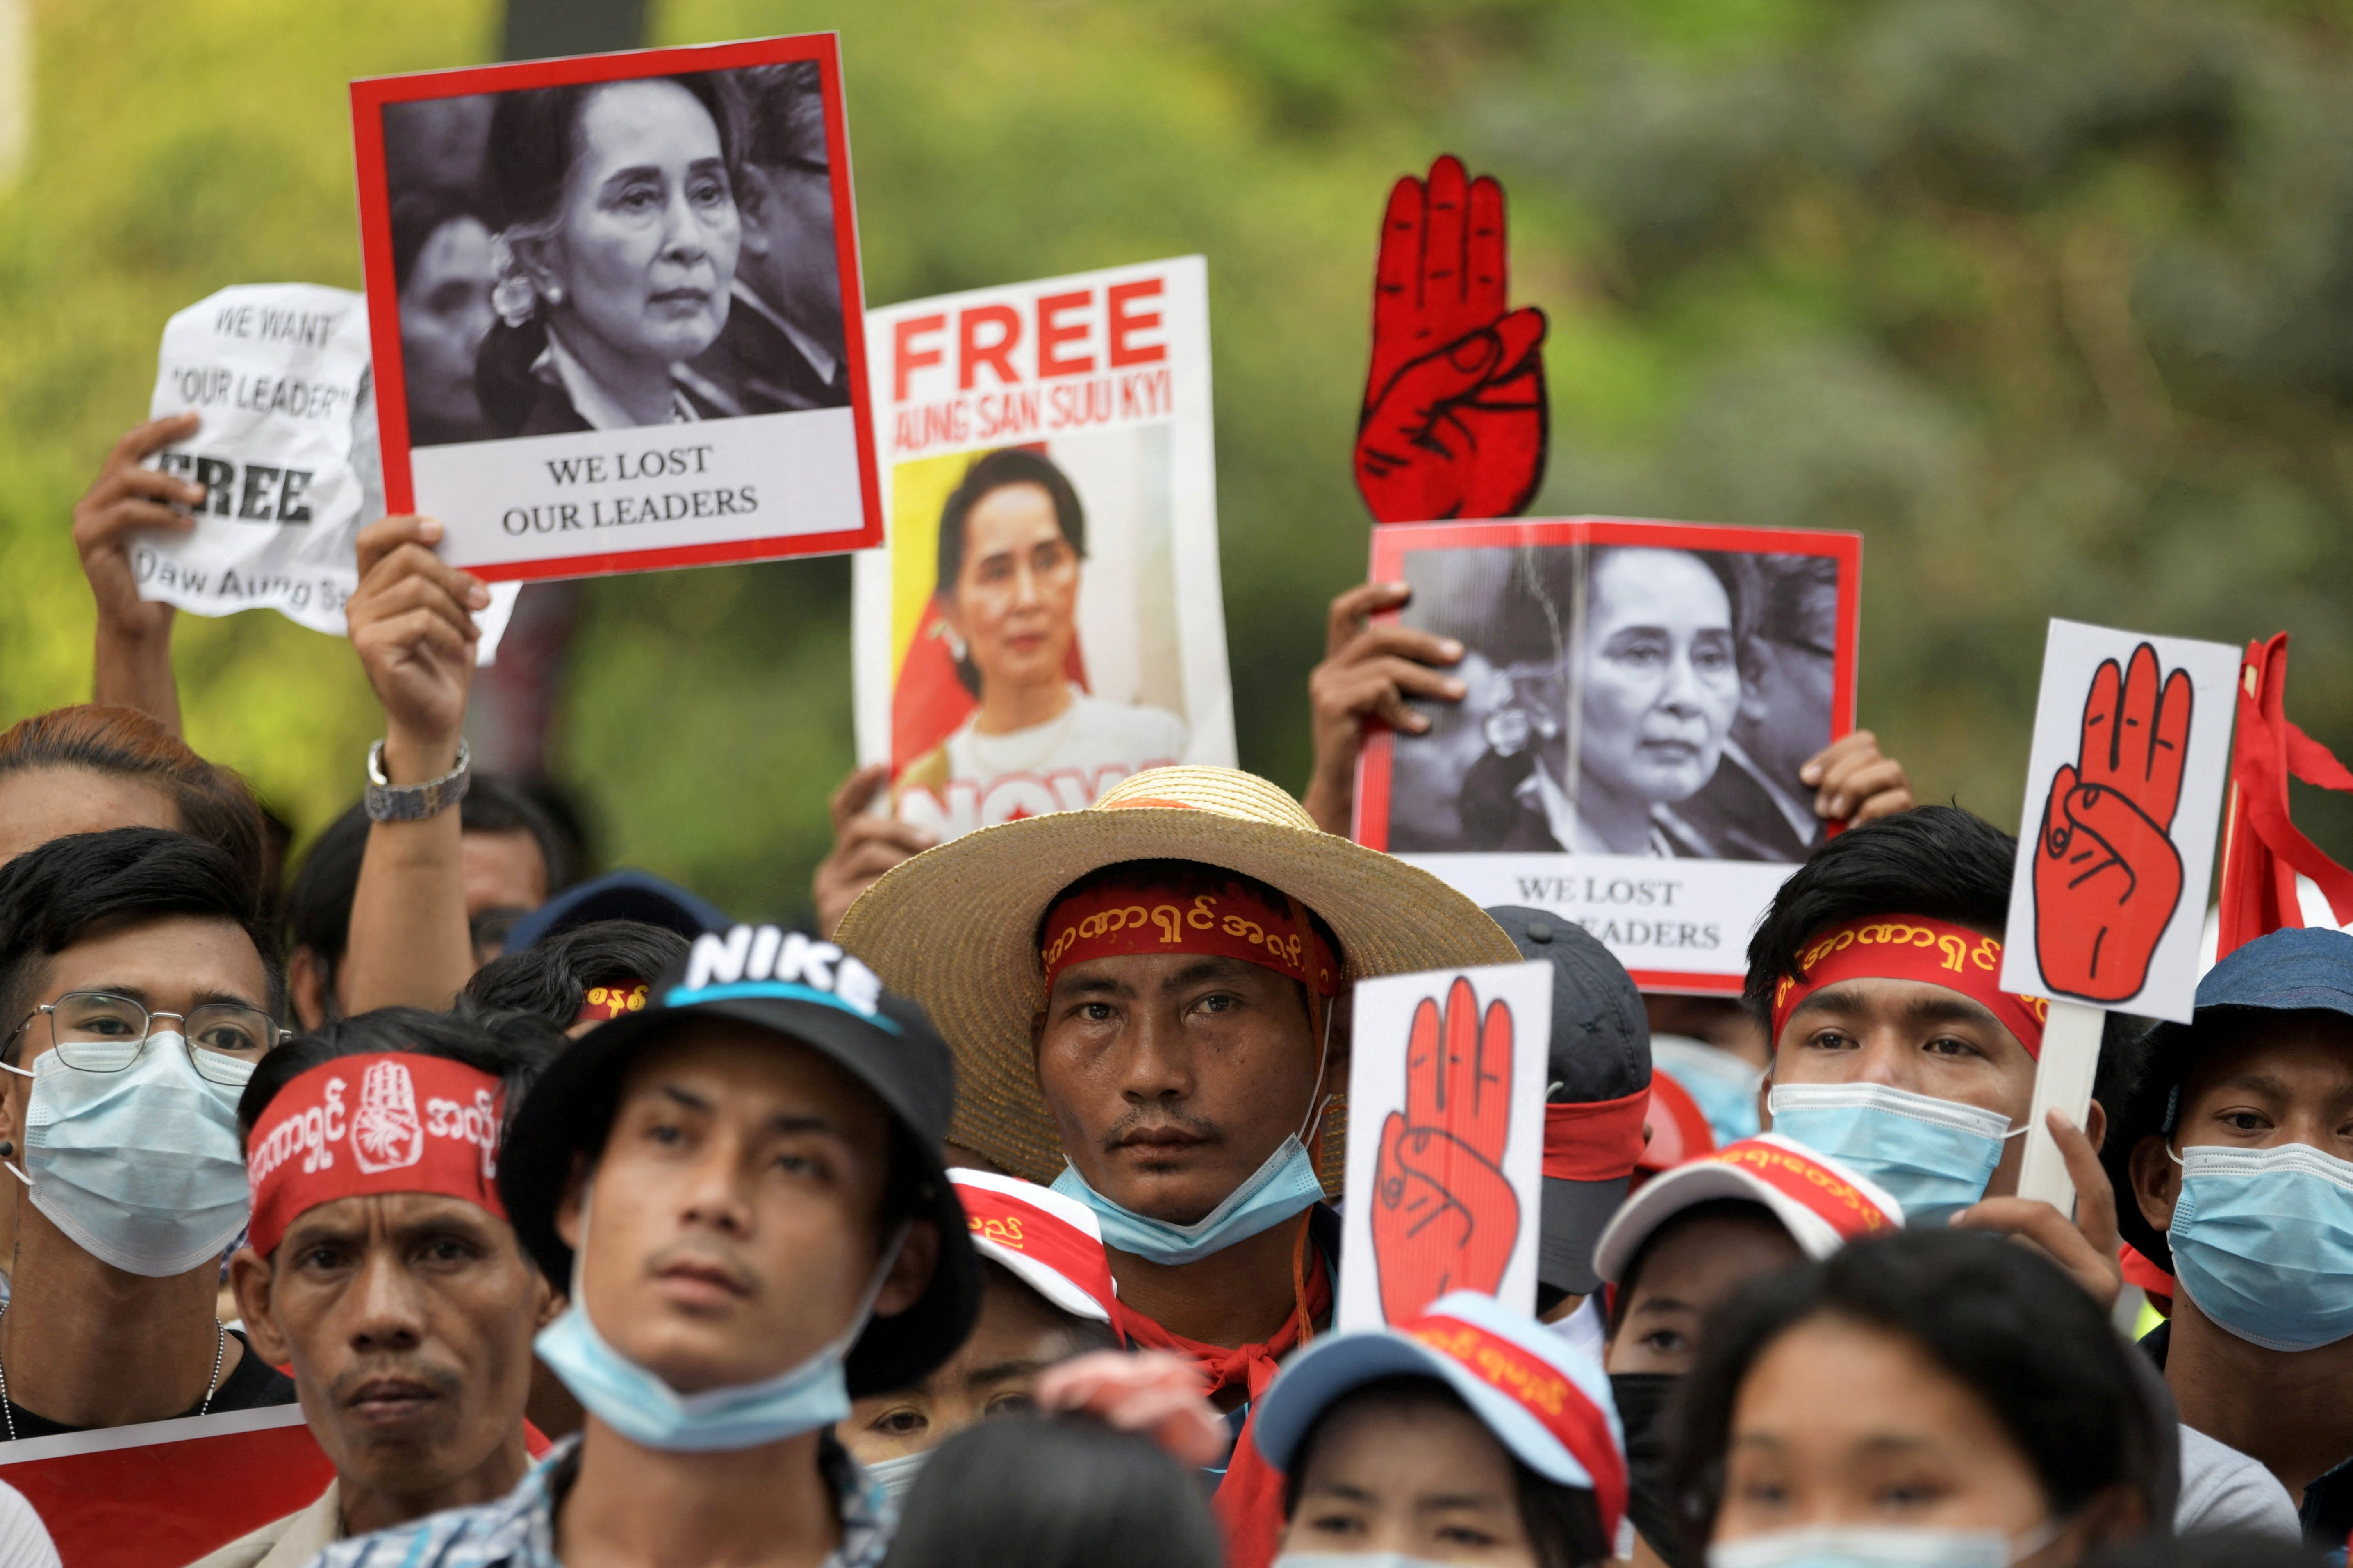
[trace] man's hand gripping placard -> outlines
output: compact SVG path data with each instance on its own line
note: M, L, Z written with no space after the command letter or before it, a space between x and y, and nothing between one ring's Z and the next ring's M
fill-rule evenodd
M1482 1016L1469 980L1457 977L1448 992L1442 1021L1436 1001L1424 998L1414 1014L1407 1053L1404 1110L1391 1112L1383 1123L1371 1219L1383 1312L1392 1323L1409 1318L1438 1297L1456 1289L1496 1293L1520 1231L1519 1202L1502 1167L1509 1132L1513 1089L1514 1020L1508 1003L1493 1000Z
M1426 182L1406 175L1393 187L1386 211L1377 266L1372 354L1355 456L1358 486L1376 521L1385 522L1516 516L1535 496L1545 467L1549 419L1541 355L1546 321L1537 308L1509 309L1504 194L1493 177L1468 180L1461 162L1450 155L1437 159Z
M2114 658L2098 665L2084 703L2078 762L2057 769L2046 800L2033 878L2037 953L2045 982L2060 994L2105 1004L2122 1001L2138 993L2182 891L2183 863L2170 835L2181 788L2193 710L2193 686L2188 670L2177 668L2161 683L2155 647L2143 641L2122 671Z

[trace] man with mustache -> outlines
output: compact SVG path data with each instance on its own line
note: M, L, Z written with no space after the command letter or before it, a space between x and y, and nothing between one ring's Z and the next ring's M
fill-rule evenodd
M248 1243L231 1261L231 1278L246 1328L264 1361L290 1365L307 1421L337 1475L316 1502L214 1552L199 1568L300 1568L332 1542L505 1494L528 1468L523 1415L532 1375L532 1335L553 1316L558 1300L506 1220L494 1181L506 1098L564 1043L554 1026L526 1014L479 1021L388 1008L341 1023L271 1055L256 1072L239 1108L255 1202Z
M1344 987L1365 976L1519 961L1511 939L1469 900L1416 868L1318 830L1295 801L1267 781L1232 770L1180 766L1138 772L1087 808L984 827L886 873L843 917L840 942L933 1013L957 1055L963 1088L949 1138L983 1160L1061 1192L1095 1212L1118 1289L1115 1316L1133 1343L1189 1354L1207 1368L1235 1438L1216 1497L1236 1568L1266 1563L1282 1527L1282 1480L1255 1451L1249 1414L1283 1353L1328 1325L1338 1232L1312 1151L1347 1079Z

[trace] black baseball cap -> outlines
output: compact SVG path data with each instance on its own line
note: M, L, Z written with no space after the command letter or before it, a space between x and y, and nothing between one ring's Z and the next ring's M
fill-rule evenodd
M2223 957L2199 983L2190 1023L2159 1022L2141 1038L2137 1078L2103 1144L2100 1156L2115 1194L2120 1237L2168 1273L2173 1261L2168 1237L2142 1216L2132 1184L2129 1163L2133 1149L2147 1135L2170 1136L2176 1125L2179 1089L2202 1052L2263 1014L2319 1011L2353 1016L2353 936L2336 930L2291 928L2261 936Z
M1559 915L1524 907L1503 906L1487 910L1526 959L1549 962L1554 973L1546 1107L1599 1106L1647 1091L1652 1074L1647 1016L1640 992L1620 963L1582 926ZM1537 1276L1542 1286L1568 1294L1591 1294L1602 1284L1592 1262L1595 1242L1624 1198L1641 1144L1640 1112L1621 1122L1632 1132L1623 1150L1604 1151L1603 1166L1614 1166L1623 1154L1624 1173L1577 1181L1547 1175L1543 1179Z
M577 1161L599 1157L617 1110L620 1084L631 1061L647 1047L694 1018L722 1018L752 1025L826 1057L881 1100L892 1121L892 1189L913 1194L915 1215L932 1219L939 1229L940 1257L929 1286L913 1305L894 1316L871 1318L847 1356L847 1383L853 1398L912 1385L950 1358L964 1343L977 1316L984 1284L960 1204L940 1156L956 1092L949 1051L918 1005L885 991L871 971L831 943L775 926L738 926L723 936L701 936L682 964L649 987L645 1007L600 1025L569 1046L533 1084L514 1118L500 1159L499 1190L519 1237L550 1279L563 1285L571 1279L574 1254L556 1231L555 1217Z

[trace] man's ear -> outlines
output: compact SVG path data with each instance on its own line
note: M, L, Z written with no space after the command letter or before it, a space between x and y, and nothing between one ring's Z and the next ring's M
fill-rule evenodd
M2104 1106L2094 1099L2089 1104L2084 1124L2084 1134L2095 1152L2103 1147L2107 1128L2107 1116Z
M873 1310L875 1317L893 1317L912 1308L928 1289L939 1262L940 1238L937 1224L926 1218L913 1221L891 1269L876 1297Z
M298 944L288 958L286 974L288 993L296 1021L303 1031L314 1031L327 1022L327 994L330 982L327 967L313 950Z
M2179 1196L2179 1171L2161 1135L2145 1135L2133 1151L2127 1163L2133 1196L2144 1220L2158 1232L2168 1230Z
M770 254L773 245L765 226L773 199L765 173L755 165L747 163L738 171L735 184L737 205L743 220L740 226L740 245L744 251L765 258Z
M271 1263L248 1246L240 1247L229 1261L229 1286L237 1303L242 1324L262 1361L273 1366L283 1366L293 1361L292 1347L274 1318L274 1272Z
M533 1266L533 1273L537 1296L533 1318L534 1331L543 1329L554 1321L568 1306L568 1299L565 1294L551 1286Z

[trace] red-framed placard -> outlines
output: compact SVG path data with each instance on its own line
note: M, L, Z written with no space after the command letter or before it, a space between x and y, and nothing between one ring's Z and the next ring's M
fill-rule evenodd
M838 37L831 33L544 60L364 79L351 84L361 226L386 510L431 511L445 522L444 556L486 580L542 579L723 563L872 547L884 537L867 384L862 291ZM387 119L405 107L595 84L695 79L714 133L724 121L731 184L753 121L744 95L762 67L814 66L823 137L823 179L832 218L831 267L839 311L839 338L790 333L787 309L756 310L734 256L689 284L708 297L703 311L765 334L738 356L753 367L749 394L708 367L733 341L699 347L672 366L683 416L671 420L611 418L621 404L582 390L583 366L620 362L637 369L664 351L628 336L596 338L605 355L543 353L530 372L552 389L516 428L482 412L455 438L413 427L412 383L403 347L401 289L396 264L395 167L413 169L420 158L391 156ZM517 235L544 233L542 224L506 226L487 174L469 195L491 255L510 258L500 277L516 276ZM806 391L755 352L780 337L809 348L803 365L830 362ZM557 348L565 341L565 299L543 291L531 299L529 323ZM595 149L567 153L565 181ZM572 299L571 321L590 316L586 300Z
M1461 640L1468 692L1461 705L1419 704L1434 721L1425 735L1372 734L1359 761L1354 829L1358 841L1420 863L1485 903L1549 908L1595 931L1648 990L1737 994L1747 936L1776 887L1820 837L1789 760L1855 728L1861 540L1855 533L1587 517L1388 525L1372 530L1370 579L1413 584L1416 597L1397 618ZM1583 683L1605 651L1578 639L1612 637L1621 622L1634 657L1680 670L1653 699L1617 692L1600 720ZM1549 703L1553 748L1583 762L1540 762L1528 715ZM1606 590L1588 582L1590 565L1628 551L1651 552L1610 566ZM1637 806L1635 837L1599 806Z

